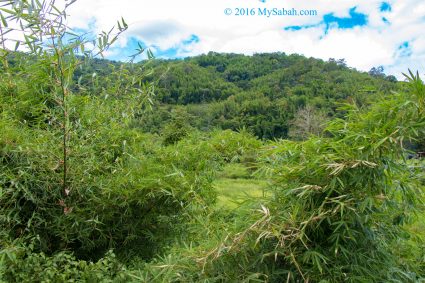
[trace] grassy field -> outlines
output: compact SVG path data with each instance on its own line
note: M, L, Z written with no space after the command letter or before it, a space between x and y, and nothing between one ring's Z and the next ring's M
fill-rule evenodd
M218 205L226 208L233 209L237 207L248 199L253 197L258 198L266 197L266 193L265 189L268 185L268 180L259 179L252 177L247 168L240 164L230 164L225 167L223 171L219 176L219 178L213 183L218 193Z
M214 186L218 192L218 205L228 208L235 208L251 197L255 197L260 198L265 197L265 193L264 188L266 188L268 184L267 180L247 179L240 179L220 178L214 182Z

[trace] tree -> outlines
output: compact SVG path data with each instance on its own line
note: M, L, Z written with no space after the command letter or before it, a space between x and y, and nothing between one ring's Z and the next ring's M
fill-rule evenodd
M171 119L164 127L162 131L163 141L164 145L170 145L176 143L184 138L189 135L189 134L192 129L189 122L192 117L183 109L176 108L172 111L171 115Z
M294 119L290 122L289 137L290 137L296 140L302 140L306 139L311 135L317 135L317 136L321 134L324 128L324 126L327 120L326 116L321 112L317 111L315 108L308 104L307 106L298 110L295 115Z
M147 69L131 64L122 65L110 75L118 77L112 93L105 93L101 100L97 95L73 95L75 85L74 76L77 68L82 68L94 58L101 56L128 27L123 18L109 32L101 32L98 36L75 33L66 23L66 10L75 0L61 7L54 6L55 1L24 1L7 0L0 3L0 52L3 56L3 69L6 76L1 76L1 84L15 86L10 99L4 101L3 90L0 101L10 108L16 103L24 106L22 113L14 113L1 105L0 122L0 148L0 186L2 190L0 197L0 211L15 214L13 218L0 218L0 226L11 235L27 239L37 236L43 251L52 252L67 248L86 252L94 247L102 252L108 248L108 240L111 245L130 236L137 225L127 224L133 218L134 214L121 222L112 214L105 213L101 206L90 206L98 200L106 208L112 211L110 204L119 202L123 205L137 207L137 205L115 201L123 196L116 192L107 196L101 195L106 185L99 180L113 173L123 171L120 161L129 143L127 139L137 140L135 136L125 132L127 124L149 103L152 92L152 84L142 81ZM137 212L151 211L139 202ZM25 174L26 178L21 178L18 187L13 182L21 174ZM124 230L128 227L127 234L116 231L115 224ZM129 62L145 50L140 47ZM9 144L9 140L14 140L10 147L3 150L3 145ZM98 228L100 217L104 223L103 230ZM15 66L8 64L10 58L17 62ZM28 124L28 117L37 122ZM77 231L73 223L80 223ZM106 238L114 234L114 241ZM130 185L125 189L132 190ZM112 197L116 200L109 203ZM115 95L114 99L107 98ZM132 67L131 73L127 72Z
M336 63L337 63L338 66L343 67L347 67L347 64L345 58L340 58L342 59L338 59Z
M396 77L393 75L389 75L385 77L385 80L390 82L394 83L398 81Z
M382 66L377 66L379 67L375 67L371 68L369 72L368 73L370 76L383 78L384 76L385 78L384 67Z
M63 172L62 186L64 198L71 192L68 183L69 167L68 169L69 150L68 145L72 128L70 120L70 110L68 104L68 98L72 92L70 88L76 68L83 63L84 58L89 59L101 55L117 40L118 36L129 27L123 19L117 23L117 28L113 28L108 32L102 32L97 38L85 39L83 35L76 34L66 23L66 10L74 1L65 4L62 9L54 5L54 1L47 2L6 0L2 1L0 31L1 49L4 59L10 52L7 46L14 46L14 52L22 45L29 55L33 55L33 59L41 58L47 61L54 67L47 71L54 88L53 99L61 110L62 114L60 127L62 128L62 146L63 150L62 159L58 162L62 164ZM92 42L94 47L89 51L86 46ZM3 60L5 69L8 68L7 60ZM12 32L13 36L8 37ZM77 54L84 57L77 57ZM13 24L14 21L19 25Z

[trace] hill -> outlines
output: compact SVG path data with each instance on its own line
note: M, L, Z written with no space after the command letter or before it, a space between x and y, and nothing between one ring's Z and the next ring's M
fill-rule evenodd
M258 54L251 56L235 54L210 53L181 60L155 60L148 63L142 62L133 66L122 63L98 59L80 69L75 76L79 83L79 89L94 94L103 95L113 89L112 84L116 84L116 80L107 76L118 68L126 69L129 73L148 68L152 70L151 74L142 80L156 83L154 112L142 116L136 126L147 132L159 132L179 115L192 127L206 131L216 128L236 130L245 128L258 137L263 139L286 138L290 135L292 124L299 110L311 106L323 118L342 117L344 113L337 110L341 103L355 102L360 106L371 103L376 97L389 94L393 91L399 89L400 85L393 76L386 76L381 72L360 72L347 66L343 59L324 61L295 54L289 55L282 53Z

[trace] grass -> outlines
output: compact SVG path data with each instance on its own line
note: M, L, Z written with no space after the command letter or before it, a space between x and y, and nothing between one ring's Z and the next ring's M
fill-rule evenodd
M215 180L214 185L218 193L218 206L224 208L231 209L235 209L247 200L253 198L261 198L266 197L264 189L268 186L267 180L255 178L253 177L247 167L239 163L230 163L224 167L223 171L219 174L219 178Z
M421 210L416 217L416 218L414 222L408 225L409 230L421 236L425 242L425 199L423 199L422 202L421 206ZM413 167L419 168L419 172L422 172L420 176L422 181L422 187L421 185L422 193L422 197L425 197L425 159L413 159L409 161L409 165Z
M231 163L227 165L219 175L219 178L213 183L218 193L218 203L219 207L231 209L236 208L250 198L261 198L265 197L265 189L268 185L267 180L253 178L250 172L243 164L237 163Z
M236 208L245 201L250 198L262 198L266 196L264 190L267 187L268 183L266 180L254 179L242 179L220 178L215 181L214 184L215 187L218 192L218 205L222 207L232 209Z

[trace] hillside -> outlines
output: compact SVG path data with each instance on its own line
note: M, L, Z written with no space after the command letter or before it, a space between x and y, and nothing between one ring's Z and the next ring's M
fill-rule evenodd
M179 114L188 117L187 122L193 127L206 131L215 128L238 130L244 127L258 137L267 139L287 137L293 120L298 110L310 105L320 113L322 117L342 117L343 113L337 110L341 103L354 102L361 106L369 103L378 97L387 95L400 87L393 76L386 76L382 74L371 75L348 67L343 60L330 60L326 62L321 60L297 55L287 55L283 53L259 54L248 56L233 54L222 54L210 52L209 54L178 60L155 60L149 64L141 63L131 67L129 71L139 68L151 68L152 74L145 79L155 83L155 111L141 117L137 126L145 131L158 132L173 119L173 109L178 109ZM115 79L108 79L108 75L113 69L126 68L125 64L103 60L95 60L94 62L77 71L76 78L80 78L80 87L91 93L104 94L115 83Z

